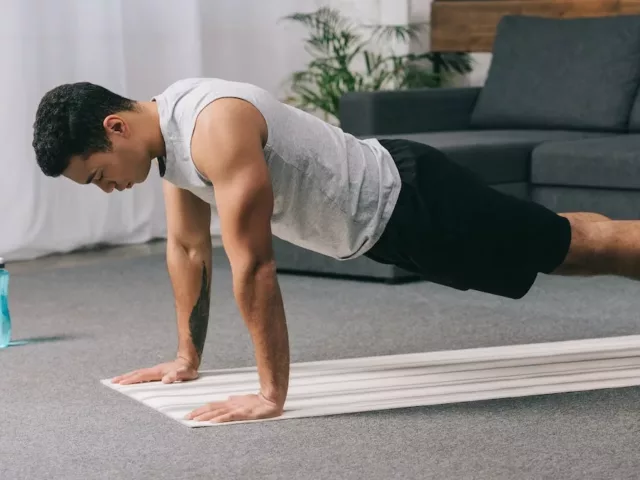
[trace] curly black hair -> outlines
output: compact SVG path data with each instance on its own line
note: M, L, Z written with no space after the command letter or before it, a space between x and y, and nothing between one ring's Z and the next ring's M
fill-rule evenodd
M103 119L109 115L124 111L132 111L136 109L136 102L115 93L103 87L87 82L79 82L58 86L47 92L40 101L36 114L32 144L35 151L37 163L46 176L59 177L69 165L71 157L75 155L86 157L93 153L110 151L111 145L103 126Z

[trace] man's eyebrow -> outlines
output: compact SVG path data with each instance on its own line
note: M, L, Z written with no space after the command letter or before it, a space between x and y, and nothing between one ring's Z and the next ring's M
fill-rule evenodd
M90 174L89 178L87 179L86 184L88 184L92 183L93 180L96 174L96 172L92 172L94 173Z

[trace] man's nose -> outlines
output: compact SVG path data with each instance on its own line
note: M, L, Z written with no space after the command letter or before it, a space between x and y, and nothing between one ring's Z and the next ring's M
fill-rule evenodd
M100 183L100 187L104 192L108 193L111 193L114 189L116 185L115 182L102 182Z

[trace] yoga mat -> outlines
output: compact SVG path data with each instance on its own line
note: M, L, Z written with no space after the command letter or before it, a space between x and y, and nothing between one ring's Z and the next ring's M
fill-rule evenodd
M493 347L295 363L291 364L289 392L283 415L272 419L218 423L183 420L185 414L207 403L224 400L233 395L257 393L259 386L257 370L253 367L201 371L199 378L193 381L168 384L157 382L129 385L112 384L110 379L101 380L102 384L189 427L222 426L260 421L275 421L289 419L474 401L636 386L640 385L640 335Z

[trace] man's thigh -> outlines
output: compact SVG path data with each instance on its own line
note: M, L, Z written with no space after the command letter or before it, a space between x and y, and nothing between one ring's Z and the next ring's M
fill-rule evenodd
M444 153L423 144L381 141L396 160L403 183L398 203L381 239L368 254L372 259L395 264L408 270L420 273L428 280L462 290L472 289L511 298L520 298L527 293L539 272L549 273L561 263L567 252L571 237L569 221L538 204L502 193L488 185L472 172L450 160Z

